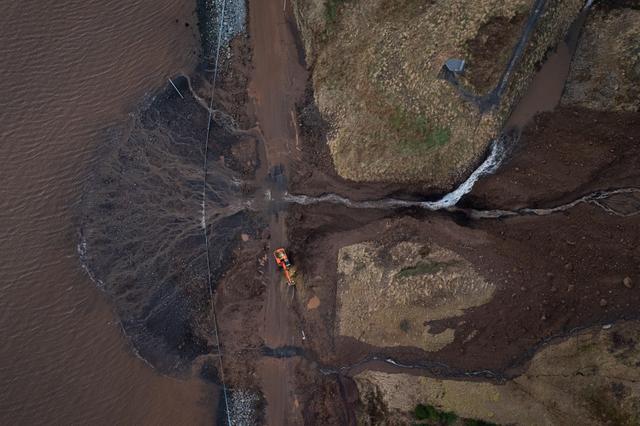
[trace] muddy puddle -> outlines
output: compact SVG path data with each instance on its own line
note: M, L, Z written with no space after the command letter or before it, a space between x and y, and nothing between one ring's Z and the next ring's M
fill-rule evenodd
M554 110L560 101L569 72L572 58L575 53L580 34L591 7L591 2L587 2L581 13L572 24L566 36L552 51L548 52L546 60L532 80L526 94L517 105L505 125L505 131L515 130L520 131L539 113Z

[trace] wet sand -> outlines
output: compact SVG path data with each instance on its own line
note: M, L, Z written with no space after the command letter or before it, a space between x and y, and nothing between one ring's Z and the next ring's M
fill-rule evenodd
M159 375L135 355L122 332L110 304L82 270L77 255L77 209L94 159L95 148L110 127L123 122L127 114L146 93L165 84L169 75L189 71L197 63L194 6L192 1L143 3L119 2L48 2L4 3L0 26L2 34L0 78L0 144L3 154L0 160L0 234L0 340L4 341L0 351L0 422L4 424L211 424L215 415L216 389L202 380L182 381Z

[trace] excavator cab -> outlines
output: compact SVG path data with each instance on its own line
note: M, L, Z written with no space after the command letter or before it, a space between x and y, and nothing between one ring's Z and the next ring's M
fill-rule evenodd
M283 271L286 279L289 286L295 285L291 278L290 273L291 264L285 251L284 248L279 248L274 251L274 256L277 264Z

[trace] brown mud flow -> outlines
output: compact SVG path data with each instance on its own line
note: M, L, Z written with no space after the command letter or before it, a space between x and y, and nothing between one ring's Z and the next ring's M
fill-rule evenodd
M512 112L505 125L505 131L509 131L515 128L521 130L533 119L536 114L547 111L551 111L559 104L569 72L572 58L574 56L578 41L590 9L586 6L575 19L563 40L547 53L547 57L543 64L532 80L526 93Z
M175 88L170 85L132 115L128 127L103 146L89 186L92 190L85 196L81 234L81 256L93 278L114 300L123 328L142 357L164 374L178 374L187 372L196 358L214 352L213 325L208 309L210 303L207 273L216 284L232 260L233 250L241 243L242 235L255 239L263 225L251 208L253 195L242 179L251 180L254 171L246 163L256 165L256 158L242 158L237 149L255 153L256 139L246 134L239 136L225 126L213 123L209 132L214 142L208 149L208 164L203 217L202 194L202 141L206 139L208 111L198 102L187 77L174 78ZM208 263L202 229L205 223L210 253Z
M303 92L307 77L305 67L296 48L295 27L290 3L257 0L250 2L249 32L251 40L254 67L249 85L250 111L255 117L265 148L266 160L263 166L270 171L271 184L269 186L270 195L277 203L286 190L286 178L292 158L297 154L296 135L295 105ZM269 221L269 246L265 301L262 313L264 320L260 333L266 346L275 347L297 343L300 339L298 330L290 326L291 319L290 304L295 288L288 288L284 285L280 272L271 258L271 252L279 247L287 247L286 211L274 211ZM296 401L294 369L298 361L294 359L264 359L259 366L259 374L263 393L267 402L266 419L268 424L298 424L302 421Z

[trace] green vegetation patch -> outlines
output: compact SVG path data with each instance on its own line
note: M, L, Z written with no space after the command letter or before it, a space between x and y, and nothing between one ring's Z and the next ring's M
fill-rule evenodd
M418 404L414 411L414 417L418 420L424 421L424 424L435 425L451 425L457 422L458 418L459 418L457 414L453 412L443 411L438 409L431 405ZM487 422L475 419L461 419L464 426L497 426L495 423Z
M330 29L334 26L337 21L339 8L343 4L349 0L326 0L325 5L325 20L327 28Z
M458 418L458 417L455 413L442 411L439 410L433 406L429 405L418 404L414 411L414 415L416 419L421 420L425 420L433 422L436 422L436 424L449 425L453 424Z
M425 116L420 114L414 115L409 113L401 108L396 108L392 113L390 119L391 128L395 133L399 139L398 150L400 154L407 155L422 154L430 150L447 144L451 138L451 130L447 127L439 127L429 122Z
M436 273L449 266L455 264L455 262L437 262L423 261L414 266L406 268L401 269L396 275L396 277L401 278L406 278L415 276L428 274L432 274Z

